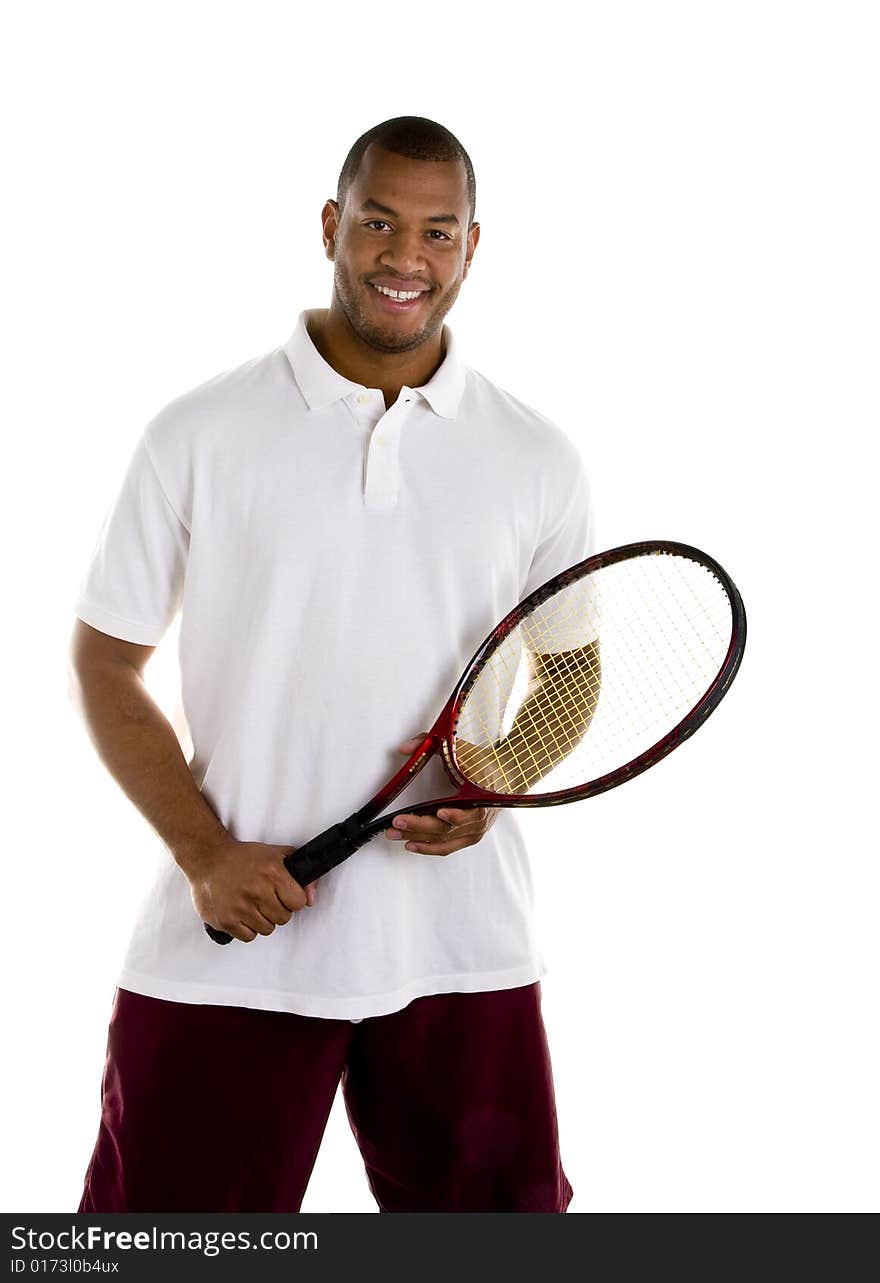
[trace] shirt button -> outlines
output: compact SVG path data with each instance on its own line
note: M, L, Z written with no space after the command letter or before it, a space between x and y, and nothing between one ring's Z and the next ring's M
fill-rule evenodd
M358 402L363 405L369 403L370 397L366 391L358 395Z
M378 446L384 446L386 443L385 438L381 436L375 437L375 444Z

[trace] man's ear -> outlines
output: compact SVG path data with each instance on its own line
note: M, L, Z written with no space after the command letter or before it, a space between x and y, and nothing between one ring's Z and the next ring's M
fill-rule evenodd
M480 237L480 223L474 222L468 232L466 257L462 275L463 281L467 276L474 253Z
M339 224L341 220L341 213L337 202L332 199L328 199L323 207L321 216L322 226L322 234L326 257L333 262L335 256L335 242Z

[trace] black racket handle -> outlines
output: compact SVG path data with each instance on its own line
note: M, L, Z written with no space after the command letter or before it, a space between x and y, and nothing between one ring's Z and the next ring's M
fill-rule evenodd
M226 945L232 942L234 937L223 931L215 929L207 923L203 923L204 928L209 937L216 943L220 945Z
M348 820L332 826L285 858L284 865L291 877L302 887L319 878L343 861L374 835L368 827L365 831L353 815ZM205 931L216 944L225 945L232 941L232 936L205 923Z

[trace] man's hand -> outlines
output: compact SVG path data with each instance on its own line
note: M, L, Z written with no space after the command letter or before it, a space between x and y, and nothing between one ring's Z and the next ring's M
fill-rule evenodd
M478 807L474 808L441 808L436 816L403 814L394 818L393 827L384 831L385 837L393 841L406 841L405 850L428 855L446 856L480 841L497 818L499 808ZM409 757L425 738L425 732L398 746L397 751Z
M277 926L286 924L294 913L314 903L316 883L311 883L304 890L287 872L282 861L295 847L238 841L230 837L178 860L189 881L194 906L203 921L243 942L250 942L258 935L269 936Z

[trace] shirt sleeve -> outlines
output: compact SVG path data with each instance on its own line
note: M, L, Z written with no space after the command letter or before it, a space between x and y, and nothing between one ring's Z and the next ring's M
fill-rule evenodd
M566 458L566 473L565 486L554 487L554 497L548 500L549 509L542 533L534 553L522 592L521 599L558 574L595 553L595 528L591 490L580 455L572 447Z
M101 527L92 558L75 596L74 611L81 620L106 634L138 644L157 645L180 608L189 543L189 529L171 505L160 479L144 432L131 458L122 485Z

